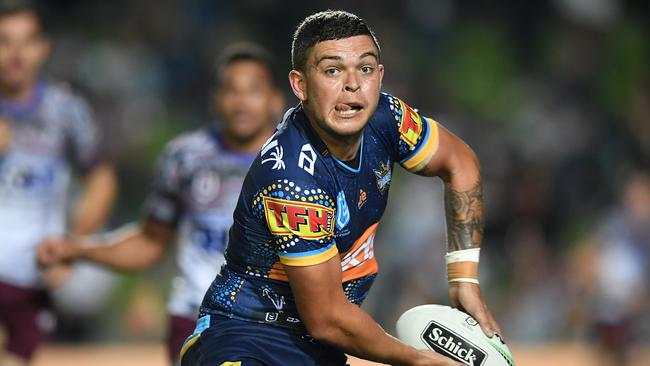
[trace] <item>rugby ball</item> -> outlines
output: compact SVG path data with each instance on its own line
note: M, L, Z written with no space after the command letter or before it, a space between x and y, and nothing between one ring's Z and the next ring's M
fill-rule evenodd
M477 321L469 315L457 309L447 306L430 304L415 307L402 314L398 320L396 329L398 338L405 343L418 349L428 349L468 365L475 366L514 366L515 364L507 345L497 336L489 338L484 334Z

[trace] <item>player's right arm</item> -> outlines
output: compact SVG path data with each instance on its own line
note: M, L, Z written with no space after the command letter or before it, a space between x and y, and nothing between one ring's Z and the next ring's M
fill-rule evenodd
M401 342L388 334L362 309L348 301L341 286L341 264L339 256L335 255L325 262L309 266L298 266L284 265L300 316L310 335L319 341L332 345L351 355L368 360L394 365L463 365L448 358L429 351L419 351Z
M58 263L83 259L117 270L125 271L146 269L161 259L167 251L174 234L174 229L147 218L142 227L119 230L113 235L105 235L105 239L81 238L69 239L48 239L39 247L38 254L39 265L46 266Z

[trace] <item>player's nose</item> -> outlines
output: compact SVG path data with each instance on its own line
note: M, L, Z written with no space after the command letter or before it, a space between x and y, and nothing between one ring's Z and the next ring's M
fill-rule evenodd
M358 75L355 75L357 74L353 72L351 73L347 73L347 76L345 80L344 90L350 92L356 92L360 87L360 83Z

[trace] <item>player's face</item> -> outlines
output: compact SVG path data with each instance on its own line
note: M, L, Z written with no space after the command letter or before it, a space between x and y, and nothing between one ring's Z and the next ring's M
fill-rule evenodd
M19 92L26 88L31 86L38 76L39 71L49 53L49 45L40 32L40 26L36 16L28 12L24 12L0 17L0 86L12 92Z
M371 37L363 35L337 40L333 40L317 43L310 51L307 60L306 70L304 74L294 70L290 76L294 91L303 104L305 108L321 129L333 136L354 136L359 134L377 107L383 75L383 65L379 64L379 58L378 51Z
M282 97L280 92L274 85L270 71L260 62L246 60L233 62L226 69L216 98L217 108L223 118L224 130L228 137L238 141L245 142L255 139L261 133L265 133L280 113L282 108Z

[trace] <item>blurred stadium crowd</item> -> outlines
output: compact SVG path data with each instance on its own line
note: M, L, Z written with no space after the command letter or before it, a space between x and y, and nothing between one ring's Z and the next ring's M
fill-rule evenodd
M473 147L482 163L486 205L486 225L482 265L482 285L490 305L510 341L538 343L568 339L593 341L607 346L650 341L650 66L650 3L643 1L583 0L473 2L448 0L362 1L296 1L242 0L235 2L199 0L165 2L149 0L135 1L47 1L48 28L55 47L46 71L49 77L69 82L89 99L107 136L109 151L119 174L120 194L109 228L137 220L155 158L174 135L206 123L213 118L208 102L215 55L233 41L253 40L269 48L278 59L277 71L283 81L289 69L290 37L299 19L317 10L340 7L364 17L374 27L383 50L384 90L403 98L456 133ZM402 310L426 302L446 303L444 218L441 185L400 172L396 175L387 212L375 243L381 270L377 283L364 307L390 332ZM174 264L170 261L143 275L114 275L87 269L57 295L60 311L53 341L74 342L157 338L162 332L163 301ZM103 278L105 294L101 294L98 278ZM98 295L88 298L89 284ZM79 298L86 300L87 309L80 308ZM295 103L286 85L287 101Z

